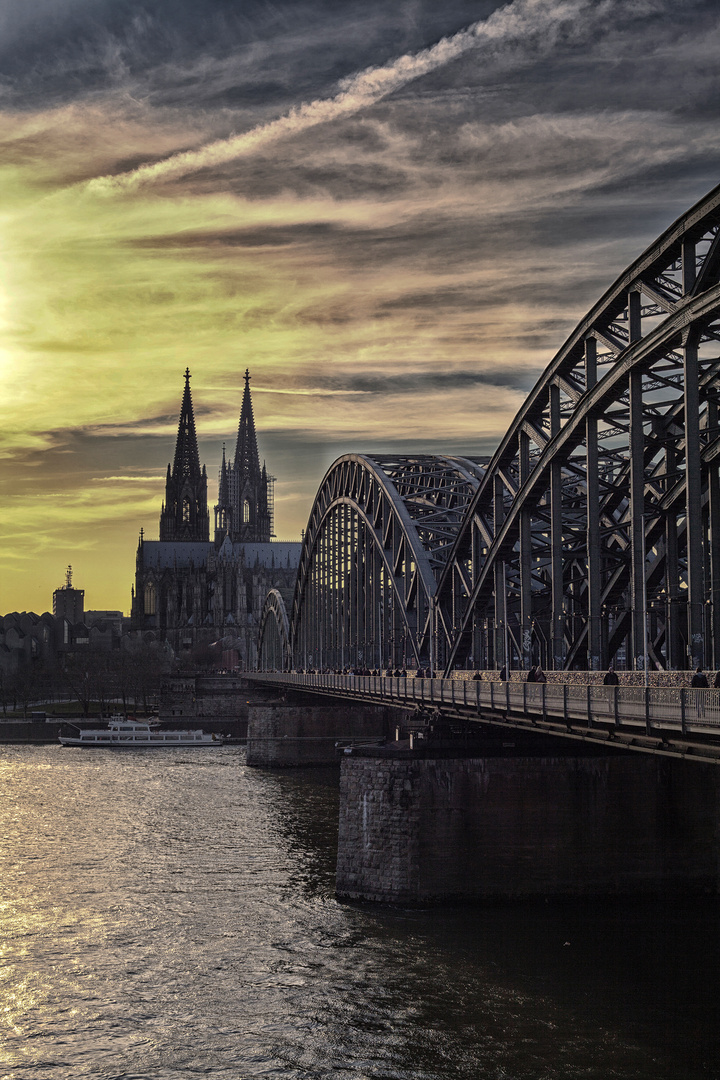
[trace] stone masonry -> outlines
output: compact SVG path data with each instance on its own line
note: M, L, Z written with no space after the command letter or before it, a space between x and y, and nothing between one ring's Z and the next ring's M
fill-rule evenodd
M167 676L161 689L159 719L166 724L182 722L186 726L189 721L200 726L215 722L221 722L238 737L244 738L247 732L248 700L268 696L267 691L262 691L238 675L228 674L190 674Z
M321 704L305 696L305 701L271 701L248 704L248 730L247 765L263 767L288 767L304 765L336 763L343 752L336 744L369 741L377 742L384 738L388 725L386 708L377 706L351 705L341 702L327 704L324 698Z
M501 757L452 759L371 757L353 753L342 760L337 881L338 897L405 904L508 899L525 897L640 894L662 891L718 891L718 776L713 767L669 761L634 753L612 757Z

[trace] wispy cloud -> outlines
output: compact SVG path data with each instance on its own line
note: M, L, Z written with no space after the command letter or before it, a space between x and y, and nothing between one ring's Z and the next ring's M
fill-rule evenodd
M357 113L375 104L413 81L450 63L471 50L519 39L525 42L545 38L545 47L550 47L555 35L564 27L570 27L594 7L586 0L515 0L485 19L414 54L405 54L387 65L370 68L340 81L340 93L329 99L317 99L294 108L286 115L237 136L217 141L198 149L176 154L165 160L141 166L128 173L96 178L88 182L87 189L96 194L118 193L161 181L174 179L202 169L218 167L279 140ZM603 6L607 10L613 5L606 0Z

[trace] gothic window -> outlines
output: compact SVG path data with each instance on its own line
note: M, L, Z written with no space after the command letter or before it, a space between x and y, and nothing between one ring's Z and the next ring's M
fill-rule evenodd
M144 610L146 615L152 615L156 614L156 593L155 584L152 582L148 582L145 587L144 604Z
M191 520L191 505L189 499L184 499L182 506L182 517L183 523L189 524Z
M243 522L247 525L250 521L250 502L246 499L243 504Z

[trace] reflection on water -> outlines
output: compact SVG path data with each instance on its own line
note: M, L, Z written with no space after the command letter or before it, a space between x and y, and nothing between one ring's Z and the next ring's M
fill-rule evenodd
M718 1077L718 932L716 901L502 906L435 911L406 911L338 905L333 897L338 778L332 768L278 774L246 769L240 748L115 752L6 746L0 749L0 883L3 1037L0 1041L0 1078L123 1078L254 1077L451 1078L598 1078L696 1080Z

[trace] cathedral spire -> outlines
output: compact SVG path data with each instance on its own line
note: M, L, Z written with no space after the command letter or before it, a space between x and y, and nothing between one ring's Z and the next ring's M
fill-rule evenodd
M219 485L219 504L227 506L229 502L229 488L228 473L226 459L226 450L225 443L223 443L222 454L222 461Z
M249 383L250 379L249 370L245 369L245 383L238 432L234 463L234 468L242 473L254 482L260 479L259 458L252 403Z
M181 406L173 467L168 466L165 501L160 520L160 541L208 541L209 519L207 504L207 481L205 469L200 467L199 455L190 387L190 372L186 367L184 391Z
M229 476L232 513L232 540L242 542L269 542L271 534L271 519L268 515L268 477L261 472L250 388L250 373L246 368L244 378L245 382L239 424L235 456Z
M232 532L232 506L230 492L230 475L226 461L225 444L223 443L222 463L220 472L218 488L218 502L214 508L215 518L215 544L219 547L226 536Z
M185 377L185 384L181 407L173 468L173 475L177 480L180 476L194 483L200 479L201 473L193 407L190 388L190 380L191 376L188 368L186 368Z

